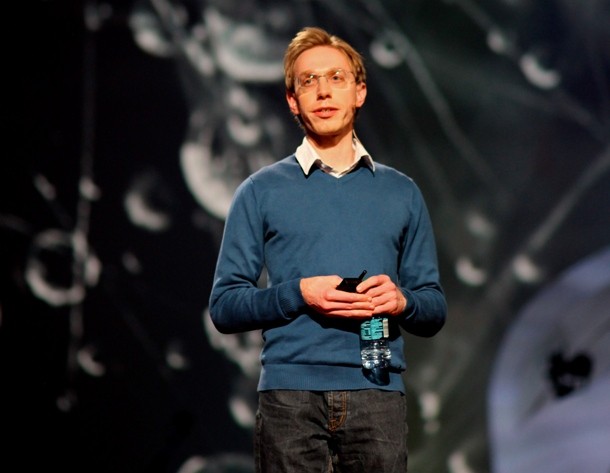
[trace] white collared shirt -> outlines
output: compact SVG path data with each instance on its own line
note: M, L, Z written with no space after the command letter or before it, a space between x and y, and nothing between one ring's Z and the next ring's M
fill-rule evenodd
M301 145L297 148L295 153L297 161L307 176L315 165L323 171L337 178L339 178L351 172L358 164L362 160L364 164L370 168L374 173L375 167L374 162L367 151L362 144L354 134L352 143L354 151L354 160L353 164L343 171L337 171L329 165L325 164L309 141L304 137Z

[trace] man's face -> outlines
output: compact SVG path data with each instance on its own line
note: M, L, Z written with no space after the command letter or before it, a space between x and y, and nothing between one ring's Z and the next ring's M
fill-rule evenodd
M294 75L296 80L294 93L288 92L286 96L291 112L296 115L300 115L307 134L319 141L339 139L352 132L356 109L363 105L366 95L366 87L364 83L356 84L351 65L346 55L341 51L332 47L324 46L318 46L305 51L299 55L294 65ZM347 80L347 84L333 85L332 73L339 70L344 72ZM318 77L315 85L308 87L299 84L298 78Z

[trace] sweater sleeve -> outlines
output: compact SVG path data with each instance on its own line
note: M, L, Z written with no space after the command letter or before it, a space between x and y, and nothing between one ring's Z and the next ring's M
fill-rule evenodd
M444 325L447 313L447 306L443 290L440 283L434 234L429 214L419 188L415 187L410 223L403 242L403 251L399 271L401 288L407 300L407 305L401 325L407 332L418 336L429 337L435 335Z
M262 214L258 207L252 179L248 179L237 189L226 221L223 238L218 258L209 304L212 321L221 333L234 333L265 328L287 322L296 316L305 305L300 289L300 280L296 279L284 282L268 288L260 288L256 285L264 267L264 231Z

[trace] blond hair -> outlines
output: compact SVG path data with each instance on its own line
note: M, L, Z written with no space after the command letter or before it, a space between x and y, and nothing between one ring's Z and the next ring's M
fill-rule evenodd
M366 72L362 56L349 44L345 41L338 37L330 34L321 28L315 27L306 27L296 34L288 46L284 56L284 70L286 91L294 92L294 65L299 55L305 51L317 46L329 46L337 49L343 52L347 57L353 69L356 83L366 83Z

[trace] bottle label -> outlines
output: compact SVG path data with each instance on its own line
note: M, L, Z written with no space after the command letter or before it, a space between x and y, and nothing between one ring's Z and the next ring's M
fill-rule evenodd
M387 318L374 318L364 321L361 325L361 333L360 335L362 340L377 340L389 337L389 326Z

